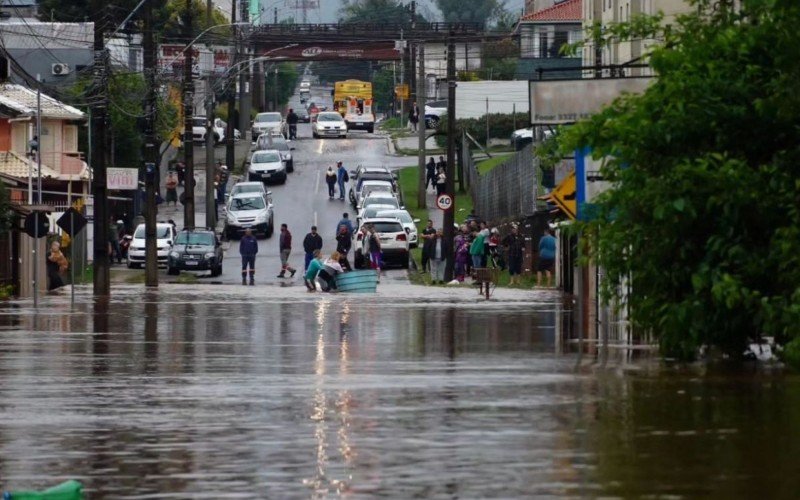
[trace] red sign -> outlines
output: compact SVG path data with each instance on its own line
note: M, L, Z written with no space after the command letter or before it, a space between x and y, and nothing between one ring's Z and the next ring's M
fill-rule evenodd
M258 49L258 56L277 59L301 61L308 60L399 60L401 55L394 47L393 42L373 42L360 44L356 43L314 44L307 43L273 49L265 48Z

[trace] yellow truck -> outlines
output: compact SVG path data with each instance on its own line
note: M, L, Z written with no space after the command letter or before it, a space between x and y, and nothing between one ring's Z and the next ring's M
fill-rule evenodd
M373 134L374 130L375 118L373 110L373 99L372 86L371 82L367 82L356 80L346 80L335 83L333 104L334 110L339 112L343 117L347 125L348 130L361 129Z

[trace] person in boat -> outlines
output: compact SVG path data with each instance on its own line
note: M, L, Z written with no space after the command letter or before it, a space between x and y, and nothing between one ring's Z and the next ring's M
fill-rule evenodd
M312 256L304 276L304 282L309 292L316 292L316 278L323 266L323 262L321 258L321 251L318 249L313 251Z
M344 272L342 267L339 262L340 256L339 252L334 252L323 264L322 269L318 272L318 277L321 281L322 290L326 292L331 291L335 291L337 288L335 279L336 275Z

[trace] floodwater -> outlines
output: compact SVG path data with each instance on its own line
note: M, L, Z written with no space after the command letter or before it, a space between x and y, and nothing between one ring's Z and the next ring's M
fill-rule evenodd
M109 305L82 294L72 310L68 298L47 296L37 315L28 304L5 304L0 311L0 489L40 488L74 477L86 484L87 498L441 498L638 497L795 498L800 490L800 379L780 371L752 367L670 367L653 360L598 365L592 356L578 354L559 338L562 323L570 316L552 296L539 301L474 303L313 295L286 300L275 298L277 288L256 298L173 288L173 292L130 291L117 295Z

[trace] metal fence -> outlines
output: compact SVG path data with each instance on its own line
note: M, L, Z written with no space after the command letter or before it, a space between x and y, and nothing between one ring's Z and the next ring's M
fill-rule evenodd
M511 219L517 220L532 215L536 212L540 187L540 168L538 159L534 155L532 146L528 145L505 162L485 174L479 175L471 185L475 210L480 217L494 224Z

